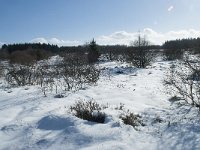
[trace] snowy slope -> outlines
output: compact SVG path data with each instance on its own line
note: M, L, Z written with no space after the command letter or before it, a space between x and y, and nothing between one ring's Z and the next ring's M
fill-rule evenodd
M162 84L165 72L169 66L169 62L159 62L155 63L147 69L139 69L128 67L128 65L114 62L107 62L99 64L103 70L97 85L88 87L76 92L68 92L64 98L54 98L55 93L48 93L45 98L39 87L24 87L8 89L0 88L0 149L7 150L48 149L52 150L57 149L61 150L82 149L92 150L101 149L130 149L134 149L138 150L143 149L153 150L162 149L200 149L200 127L198 117L198 111L193 108L187 114L188 106L180 109L168 102L169 96L165 94L165 90ZM105 110L106 116L106 122L102 124L95 123L82 120L73 116L69 112L69 106L78 100L93 100L100 104L104 104L110 106ZM124 104L125 109L129 109L132 112L140 114L143 118L146 126L140 127L136 131L133 127L123 124L119 118L120 110L116 110L120 103Z

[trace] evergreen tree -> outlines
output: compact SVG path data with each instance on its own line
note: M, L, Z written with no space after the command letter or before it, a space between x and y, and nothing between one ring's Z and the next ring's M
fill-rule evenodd
M98 45L97 45L95 40L93 39L89 44L88 59L89 63L93 63L97 62L100 55L98 48Z

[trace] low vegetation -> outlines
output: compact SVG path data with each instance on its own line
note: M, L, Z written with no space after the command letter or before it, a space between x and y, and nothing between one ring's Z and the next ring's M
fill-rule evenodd
M70 108L71 113L77 117L82 119L94 122L100 123L104 123L106 115L102 112L103 108L102 106L101 106L97 103L96 102L91 100L92 101L80 101L82 100L78 101L72 106Z
M179 102L183 102L180 104L185 105L190 105L199 108L200 111L200 65L199 56L195 55L185 55L183 60L176 61L171 67L169 71L169 73L165 81L165 85L171 95L173 95L177 97L179 97Z
M92 100L88 101L78 100L74 105L70 106L70 113L71 113L77 117L81 119L90 121L100 123L104 123L105 121L106 114L102 111L105 109L109 107L108 106L102 105L100 105L96 102ZM115 110L120 111L121 114L119 118L120 119L122 120L124 124L129 125L130 125L136 129L137 126L144 126L144 123L142 122L142 118L140 115L136 115L128 110L126 111L123 104L120 103L120 106L116 108L115 109Z
M72 91L76 91L88 85L92 85L96 83L99 79L100 71L98 64L90 64L87 59L86 55L82 53L72 53L70 54L66 54L61 56L54 57L58 59L52 65L49 60L35 61L29 61L23 60L23 63L18 61L16 63L10 62L5 68L6 72L2 75L6 78L5 79L10 86L21 86L36 85L40 86L45 97L48 91L54 92L54 90L57 95L59 91L61 92Z
M133 126L134 128L138 126L144 126L144 124L141 119L141 116L137 115L134 114L134 113L127 111L126 113L121 115L120 117L122 120L124 124Z
M64 97L64 93L68 91L76 91L84 88L89 85L95 85L99 79L101 70L98 64L99 61L108 60L124 62L128 63L133 66L139 68L145 68L153 62L158 55L163 56L163 60L172 61L176 62L171 67L168 75L165 81L165 86L171 94L171 96L177 96L182 104L188 104L200 109L200 88L199 84L200 80L200 72L199 51L200 47L199 42L200 38L194 39L185 39L181 40L167 41L161 46L151 45L148 40L138 35L138 38L132 42L130 46L121 46L117 45L113 46L99 46L94 39L86 45L75 47L59 47L55 45L45 44L33 44L29 43L21 44L3 45L0 51L0 60L7 62L0 65L0 74L11 87L35 85L39 86L46 97L48 92L55 92L55 97L59 98ZM142 123L138 121L138 116L128 112L126 115L121 117L125 124L129 124L135 126ZM82 107L92 107L89 105L95 105L94 109L100 109L97 104L92 102L88 103L82 102L77 102L77 108ZM49 60L53 55L57 55L58 60L54 63L50 63ZM87 120L95 120L91 115L86 112L86 117L91 118ZM123 74L123 71L118 71L117 74ZM101 120L98 117L97 120Z

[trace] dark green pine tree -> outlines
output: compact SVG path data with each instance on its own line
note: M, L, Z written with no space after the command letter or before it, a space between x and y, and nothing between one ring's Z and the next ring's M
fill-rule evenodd
M88 59L89 63L93 63L97 62L100 55L98 48L98 45L97 45L95 40L93 39L89 44Z

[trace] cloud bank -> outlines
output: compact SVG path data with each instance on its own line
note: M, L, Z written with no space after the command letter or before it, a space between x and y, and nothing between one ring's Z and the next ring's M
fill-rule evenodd
M164 43L165 41L169 40L173 40L185 38L195 38L200 37L200 31L192 29L187 30L171 31L165 33L157 32L150 28L145 28L144 30L139 33L143 36L153 44L157 44L160 45ZM123 45L129 45L131 41L137 40L138 32L133 32L119 31L108 35L103 35L99 37L96 39L98 44L107 45L112 45L116 44Z
M0 42L0 49L4 43L2 42Z
M152 44L158 45L162 45L165 41L169 40L173 40L185 38L195 38L200 37L200 30L196 30L192 29L185 30L171 31L163 33L161 32L157 32L150 28L145 28L140 32L141 36L145 36L146 39ZM133 41L137 39L138 33L139 32L130 32L122 31L118 31L108 35L104 35L97 37L95 37L95 39L99 45L128 45ZM38 38L36 38L30 41L30 42L37 43L47 43L54 44L60 46L74 46L83 45L84 43L83 41L63 40L56 38L47 39L42 37Z
M75 41L65 40L61 40L57 38L45 39L47 38L40 37L38 38L33 39L29 42L36 43L46 43L47 45L47 43L56 45L61 46L77 46L83 44L79 41Z

